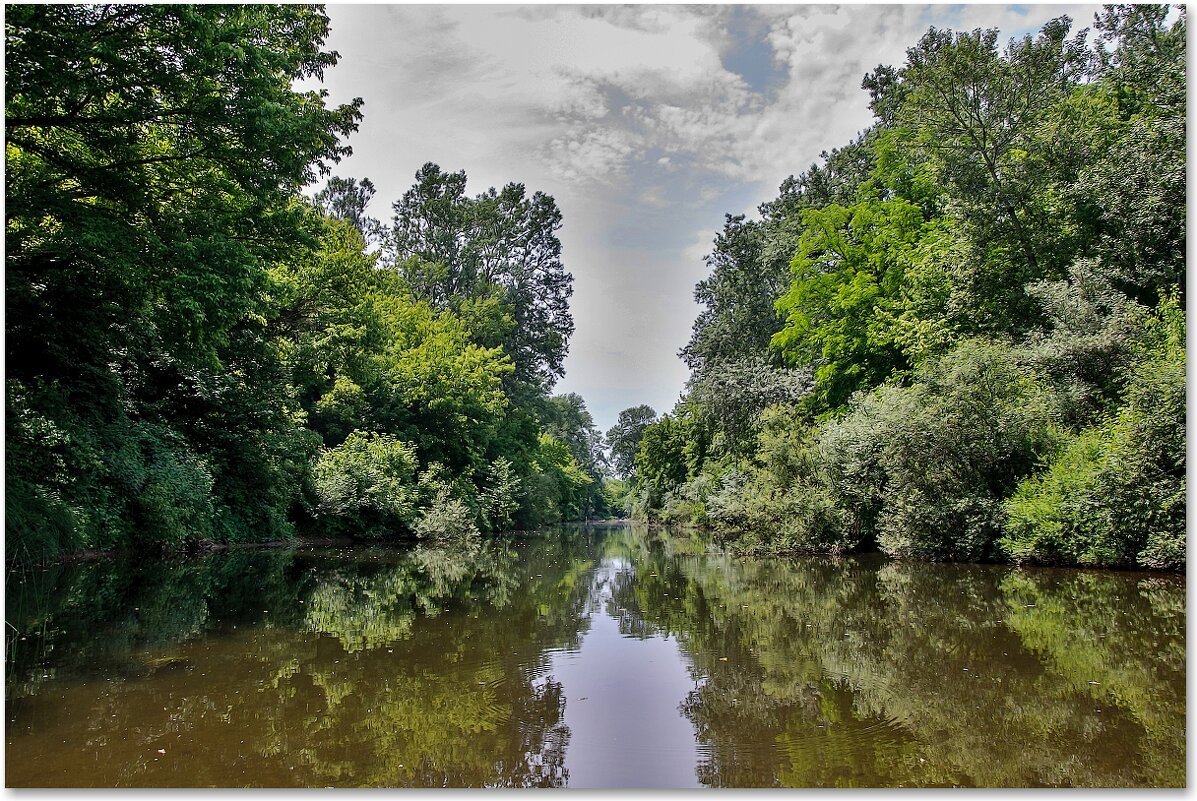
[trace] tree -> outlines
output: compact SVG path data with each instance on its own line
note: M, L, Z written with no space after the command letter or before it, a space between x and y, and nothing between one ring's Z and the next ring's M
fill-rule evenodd
M537 192L529 198L523 184L509 183L500 192L492 188L472 199L465 195L466 172L449 173L429 162L416 173L416 183L395 203L390 254L416 294L437 307L454 309L471 300L494 299L512 317L502 345L515 364L514 379L546 387L564 374L563 362L574 326L567 301L572 293L572 278L561 263L561 245L556 235L562 219L553 197Z
M691 338L680 354L692 371L701 371L708 362L740 356L763 349L780 325L772 304L785 285L785 268L770 270L763 262L764 231L760 223L747 220L744 215L727 215L723 230L716 236L712 252L703 259L712 273L697 284L694 291L694 299L704 307L693 325Z
M664 416L644 427L635 459L636 497L634 513L639 517L648 516L661 509L667 496L698 474L704 460L706 444L700 422L693 417L689 409L682 408Z
M924 216L919 208L902 199L885 201L863 194L861 200L848 208L837 204L802 213L806 227L792 265L794 277L788 292L777 301L777 310L786 317L786 326L772 339L790 365L814 367L816 411L838 408L858 389L872 387L908 365L889 332L881 324L880 312L895 309L905 271L924 232Z
M385 230L380 221L368 215L368 207L376 192L374 185L367 177L360 182L353 178L344 178L334 176L329 178L325 187L314 196L315 203L329 216L348 221L361 233L368 245L381 245L385 239Z
M1155 303L1162 291L1185 295L1186 191L1186 47L1187 13L1183 5L1175 22L1168 23L1169 6L1119 4L1096 16L1102 45L1096 49L1101 60L1099 88L1113 103L1109 150L1088 161L1075 182L1075 194L1098 210L1100 239L1097 250L1111 279L1124 291L1143 303Z
M869 131L847 146L822 153L822 164L815 163L797 177L791 176L781 183L778 197L759 206L761 221L748 220L744 215L726 215L723 231L716 235L711 253L703 258L711 274L697 283L693 298L704 307L693 325L691 338L680 354L693 373L703 373L708 362L727 362L763 352L784 321L773 305L785 291L790 281L790 263L803 230L802 211L832 203L850 204L874 167L873 131Z
M575 392L549 397L543 416L544 431L568 446L575 460L590 475L597 478L603 473L607 463L602 435L598 430L592 416L587 409L583 398Z
M549 397L543 419L544 432L568 447L575 463L591 480L584 502L583 517L585 520L599 503L603 485L602 481L609 467L604 450L603 436L597 428L581 396L575 393L569 393L564 395Z
M558 523L564 520L585 520L596 483L575 461L568 445L543 432L537 436L537 446L531 457L531 469L527 480L527 490L522 501L521 517L534 528Z
M138 314L156 305L156 327L169 346L211 350L252 304L256 260L287 244L290 196L350 150L338 140L357 128L359 102L327 110L320 93L292 91L292 80L322 74L337 58L318 49L328 31L327 17L310 7L128 6L31 6L7 15L7 77L6 136L10 148L7 193L9 302L16 304L10 347L15 344L11 368L61 363L69 355L56 353L54 329L63 306L71 311L73 330L84 315L101 315L95 322L126 339L134 335Z
M998 29L957 33L933 28L908 52L905 66L897 71L883 66L864 80L873 95L873 110L884 120L890 120L934 163L941 185L950 192L953 209L976 231L981 243L1008 243L1017 270L1011 276L1016 284L1054 276L1063 266L1054 237L1059 221L1049 221L1048 187L1054 182L1071 180L1081 157L1055 145L1069 139L1053 126L1053 113L1078 85L1089 66L1083 31L1069 41L1070 18L1063 16L1046 24L1038 36L1011 41L1004 54L997 49Z
M296 80L321 76L337 56L322 49L329 19L311 6L63 6L16 7L6 14L6 331L10 398L6 479L13 524L8 554L49 555L64 547L146 545L208 535L222 539L283 536L289 531L288 510L312 445L299 426L264 319L269 264L302 250L311 241L298 191L350 151L341 139L356 129L361 101L326 108L324 93L294 91Z
M618 415L616 424L605 434L616 473L627 480L634 475L634 461L645 428L656 420L656 412L649 405L641 405L623 410Z
M760 415L768 406L779 403L796 404L807 399L814 385L811 368L806 364L794 369L773 367L765 356L755 355L738 359L712 363L708 369L693 376L687 385L688 398L712 439L712 450L719 454L730 454L737 457L747 456L756 446L756 435Z

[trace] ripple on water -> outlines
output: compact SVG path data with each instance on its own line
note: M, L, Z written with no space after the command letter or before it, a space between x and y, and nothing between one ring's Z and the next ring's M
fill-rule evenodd
M823 721L810 724L802 730L782 732L776 739L776 746L790 766L818 764L827 768L819 774L850 776L857 772L854 766L872 763L878 753L888 751L899 752L912 740L898 719L875 719L866 721Z

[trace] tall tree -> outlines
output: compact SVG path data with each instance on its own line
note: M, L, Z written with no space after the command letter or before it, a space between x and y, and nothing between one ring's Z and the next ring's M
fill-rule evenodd
M693 325L690 339L680 355L694 374L702 373L709 363L724 364L766 351L771 337L781 329L785 319L775 311L774 302L785 292L790 280L790 263L803 230L802 211L832 203L852 204L861 185L867 180L876 160L873 150L875 131L869 130L847 146L822 153L820 163L815 163L796 177L792 175L781 184L778 197L759 206L761 220L750 220L744 215L726 215L723 230L716 235L711 252L703 258L710 273L695 286L694 298L703 308Z
M472 199L465 194L466 174L446 172L430 162L417 171L415 184L395 204L389 253L418 296L441 308L458 308L470 300L496 299L512 318L502 344L515 363L514 379L548 387L565 373L563 364L573 327L568 301L572 291L572 277L561 262L561 244L556 235L563 218L552 197L537 191L529 198L523 184L509 183L500 191L492 188Z
M625 479L633 476L635 457L645 428L657 419L655 411L649 405L641 405L623 410L619 413L616 424L605 434L616 473Z
M548 398L543 416L543 426L546 433L567 446L577 465L592 481L588 488L583 512L587 514L595 509L595 502L602 489L602 480L608 471L608 462L604 449L603 437L586 406L583 398L574 392Z
M1095 20L1101 45L1097 49L1100 63L1098 89L1114 101L1116 121L1109 150L1088 161L1075 183L1078 195L1100 211L1101 240L1097 251L1118 287L1145 303L1154 303L1161 290L1185 294L1186 192L1186 54L1187 12L1183 5L1173 14L1166 5L1121 5L1108 7Z
M1007 243L1015 254L1017 284L1051 275L1066 266L1053 250L1055 224L1048 220L1048 185L1071 177L1060 172L1080 166L1052 151L1057 136L1043 135L1053 121L1052 112L1076 88L1088 69L1089 59L1083 31L1069 39L1071 20L1062 16L1046 24L1039 35L1011 41L1004 53L998 50L998 29L957 32L932 28L907 53L906 64L898 71L882 66L864 80L873 95L873 110L884 120L891 120L935 164L941 184L951 192L953 208L977 231L982 243Z
M324 188L314 196L315 203L329 216L348 221L358 230L369 245L382 245L385 239L385 230L380 221L368 214L369 204L376 194L376 190L371 180L365 177L359 183L356 179L333 176L328 181Z
M908 367L879 314L895 307L904 276L926 227L921 210L903 199L884 201L863 195L861 201L847 208L834 203L820 210L807 210L802 217L807 226L792 264L793 280L789 290L777 302L778 311L786 315L786 326L772 340L791 365L814 367L815 397L821 411L841 406L856 389L875 387L895 371Z
M295 92L295 81L321 75L338 57L322 49L329 19L312 6L30 5L6 10L6 329L9 402L7 470L10 558L18 548L45 553L69 544L112 545L124 537L167 541L197 533L222 537L275 536L286 529L285 514L303 458L301 440L278 366L262 325L268 264L311 242L298 192L349 151L341 139L356 128L361 100L329 109L321 92Z

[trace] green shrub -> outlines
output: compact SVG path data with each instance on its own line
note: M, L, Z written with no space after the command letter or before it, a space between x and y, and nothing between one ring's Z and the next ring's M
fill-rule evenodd
M51 560L63 553L80 547L80 525L71 507L50 490L9 473L5 480L5 563L37 563Z
M703 473L685 482L666 494L659 515L661 521L670 525L707 527L711 522L707 512L708 497L716 485L716 479L707 473Z
M519 476L515 474L511 461L501 456L488 466L486 475L485 486L478 495L479 515L482 528L487 531L500 531L510 526L514 514L519 506L518 498L521 488L521 482Z
M759 420L760 430L755 462L743 470L733 468L723 472L705 499L707 514L722 538L729 539L734 550L749 553L801 552L838 554L853 550L859 545L858 530L851 525L851 516L829 482L825 456L816 438L820 429L812 428L805 413L793 405L779 405L765 409Z
M1185 500L1185 376L1184 321L1175 302L1166 301L1146 333L1147 341L1130 373L1124 404L1115 417L1101 425L1085 430L1052 460L1043 472L1024 481L1007 504L1008 530L1000 544L1005 554L1014 561L1025 562L1147 567L1157 569L1183 569L1186 563Z
M1148 310L1112 286L1099 263L1088 259L1081 259L1070 266L1067 280L1045 281L1028 285L1026 293L1042 305L1051 330L1033 332L1019 349L1021 359L1045 378L1052 389L1063 422L1073 428L1095 423L1116 401L1121 383L1132 360L1132 349Z
M881 461L889 424L903 416L903 409L892 410L885 405L887 401L901 405L907 399L903 393L892 392L855 405L852 412L839 419L826 422L817 435L818 452L828 493L845 515L844 540L863 550L877 547L879 519L883 505L886 474Z
M525 494L521 500L520 517L530 528L537 528L567 520L582 519L585 498L594 480L582 470L566 445L547 434L541 433L537 439L537 447L532 456Z
M921 367L911 388L882 387L860 410L878 421L882 444L878 465L884 472L878 539L882 551L894 556L942 560L976 561L996 557L994 543L1000 535L1004 520L1003 502L1057 442L1050 398L1017 364L1009 347L976 339Z
M416 478L417 462L414 446L387 434L353 431L340 446L322 451L313 469L313 482L318 501L317 514L336 530L358 536L374 538L412 531L417 519L419 488Z
M442 541L454 541L471 540L479 537L479 531L474 519L474 514L462 500L451 496L448 490L442 490L427 509L423 512L415 526L415 532L418 538Z
M147 461L144 482L133 506L135 524L133 530L133 544L143 546L179 546L188 541L209 538L212 533L215 514L212 498L213 478L206 464L192 453L163 449L151 455Z

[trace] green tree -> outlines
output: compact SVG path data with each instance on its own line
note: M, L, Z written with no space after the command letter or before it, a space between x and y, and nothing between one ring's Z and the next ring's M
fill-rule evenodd
M1112 104L1113 129L1107 150L1088 162L1077 178L1075 193L1099 211L1099 243L1096 249L1107 272L1122 290L1144 303L1154 304L1161 292L1185 293L1186 193L1186 61L1187 9L1179 5L1174 21L1167 5L1115 5L1097 15L1096 24L1101 44L1096 51L1101 63L1097 88Z
M536 191L530 198L522 184L509 183L500 191L492 188L473 198L465 196L466 172L449 173L428 162L416 174L416 183L395 204L389 253L417 295L439 308L456 308L468 301L493 298L510 314L512 322L502 345L515 364L514 378L537 386L548 385L564 374L563 362L574 327L567 302L572 292L572 277L561 262L561 245L556 234L563 218L552 197Z
M788 292L777 301L777 310L786 317L785 327L771 340L790 364L814 367L816 411L838 408L858 389L872 387L909 365L890 332L884 327L882 312L895 309L905 274L925 229L922 210L903 199L885 201L862 194L862 200L850 207L835 205L802 213L805 230L792 266L794 277Z
M574 462L591 481L583 503L582 518L587 520L602 504L603 481L609 469L603 438L586 406L583 398L574 392L548 398L543 417L543 431L568 446Z
M606 433L606 439L611 453L611 457L616 473L623 478L628 479L634 475L634 460L645 428L657 419L655 411L649 405L641 405L622 410L618 415L616 424Z
M422 465L438 460L455 471L483 470L488 461L489 445L508 402L500 384L513 367L500 349L477 345L462 318L413 299L407 285L395 269L376 266L376 257L365 252L362 235L348 223L337 220L314 221L321 232L318 248L274 267L276 317L273 322L293 385L314 429L333 447L355 429L390 433L417 445Z
M690 369L700 375L720 368L707 366L709 362L725 363L763 352L784 321L773 305L790 284L790 263L803 229L801 211L834 203L850 204L873 168L875 131L868 131L848 146L821 153L822 163L812 164L807 171L782 181L777 198L759 206L760 221L749 220L743 215L726 215L723 230L716 235L711 252L703 259L711 274L697 283L693 297L703 308L693 325L691 338L680 354Z
M569 520L582 520L587 512L587 504L595 482L575 461L568 445L542 432L537 438L537 449L531 454L530 473L526 480L527 490L522 500L520 516L530 527L537 528Z
M6 482L11 520L8 555L46 556L66 547L127 545L136 535L140 544L207 536L234 538L286 536L289 508L312 446L301 430L264 322L267 266L310 243L297 193L349 150L340 140L356 128L360 101L328 109L322 93L294 91L297 79L320 76L337 58L321 48L329 30L327 16L311 6L114 6L26 6L6 14L6 331L10 393ZM172 529L142 528L137 515Z
M369 204L377 192L373 184L367 177L359 182L355 179L334 176L329 178L324 188L314 196L315 203L329 216L345 220L354 225L370 245L379 245L385 241L386 232L381 222L368 214Z
M652 517L663 505L668 495L682 486L687 480L697 476L705 457L706 439L703 435L701 423L683 408L658 419L644 427L634 464L636 493L636 508L634 512L637 517Z
M928 154L958 213L977 231L982 242L1009 242L1009 257L1019 268L1018 283L1049 276L1060 267L1045 209L1047 183L1061 178L1060 169L1077 166L1048 147L1060 139L1059 130L1050 130L1053 112L1069 95L1086 73L1088 58L1083 32L1069 41L1070 18L1061 17L1046 24L1039 35L1011 41L1004 54L998 51L998 29L957 33L933 28L907 53L906 64L896 72L885 67L865 80L874 92L874 110L908 132L913 144Z

